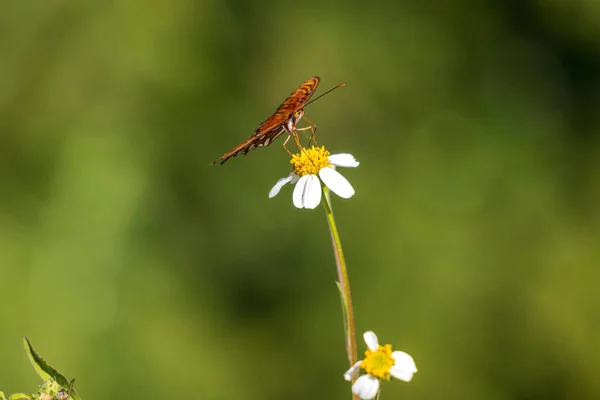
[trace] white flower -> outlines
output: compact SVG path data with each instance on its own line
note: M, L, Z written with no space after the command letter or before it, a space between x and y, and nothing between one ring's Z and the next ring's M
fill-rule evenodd
M380 387L380 379L388 380L392 377L409 382L417 371L416 365L413 359L409 354L399 351L392 352L389 344L382 346L379 345L377 336L374 332L368 331L363 336L368 348L365 353L365 359L354 364L344 375L345 380L350 381L358 374L361 369L366 373L362 375L353 383L352 392L362 399L371 399L375 397L379 391Z
M294 171L286 177L279 179L269 193L269 198L275 197L286 183L296 184L293 194L293 204L298 208L314 209L320 204L322 193L321 182L333 192L339 196L346 199L352 197L355 192L348 180L335 170L335 167L357 167L360 163L350 154L336 154L332 155L323 147L318 148L312 147L313 148L303 150L300 154L294 156L290 162L294 165Z

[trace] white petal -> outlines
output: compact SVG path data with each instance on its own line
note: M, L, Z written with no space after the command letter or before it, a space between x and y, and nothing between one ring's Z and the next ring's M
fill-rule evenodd
M313 209L317 207L321 200L321 183L316 175L305 175L299 179L293 193L293 204L298 208L302 208Z
M293 203L295 207L300 208L304 208L303 196L306 184L308 182L309 176L310 175L305 175L299 179L294 189L293 194Z
M353 377L357 374L360 369L360 365L362 364L362 360L357 362L349 369L344 374L344 379L347 381L351 381Z
M320 203L322 195L321 183L319 179L316 175L308 175L309 177L304 192L304 207L308 209L313 209L317 207Z
M375 351L377 350L379 346L378 339L375 333L371 331L366 331L363 335L364 340L368 347L371 351Z
M279 179L272 189L270 190L269 194L269 198L272 198L278 194L281 189L285 184L293 182L295 176L297 178L296 174L292 172L291 174L286 177Z
M362 399L370 399L374 398L379 390L379 380L373 376L369 374L360 376L352 386L352 392L357 395Z
M350 154L346 153L342 153L338 154L334 154L329 156L329 162L335 166L344 167L358 167L360 163Z
M327 187L333 192L339 196L346 199L352 197L355 192L353 188L346 178L343 177L340 173L329 167L326 167L319 170L319 175L322 180Z
M404 381L409 382L417 371L416 365L412 357L408 354L404 352L400 351L394 351L391 355L395 361L393 366L391 367L390 372L391 375L396 378Z

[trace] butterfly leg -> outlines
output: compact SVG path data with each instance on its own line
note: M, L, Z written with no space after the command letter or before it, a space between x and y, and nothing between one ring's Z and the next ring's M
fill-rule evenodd
M317 142L316 141L315 136L317 129L317 125L307 118L308 117L303 116L303 118L310 124L309 128L310 127L312 132L311 136L309 140L309 145L312 141L314 144L314 145L318 146Z
M294 129L294 131L292 133L296 142L296 144L299 149L299 150L303 151L304 149L300 142L299 136L297 132L299 131L297 130L303 130L303 128L299 129Z
M287 143L291 137L291 133L286 139L283 144L283 147L290 156L291 157L293 157L293 155L286 146ZM297 136L296 134L295 136Z
M313 142L316 146L317 145L316 141L314 138L316 130L316 127L312 125L307 127L301 128L296 128L296 131L302 131L309 130L311 131L311 135L309 139L309 147Z
M303 116L304 119L309 123L309 127L299 128L295 129L298 131L311 130L311 135L309 139L309 146L313 143L318 146L318 145L315 139L315 136L317 128L316 124L315 124L307 118Z
M296 129L291 132L288 136L283 144L284 148L293 159L294 156L289 150L286 146L287 143L291 137L293 135L300 152L307 154L305 149L301 144L298 137L297 130L304 130L309 128L305 128L301 129Z

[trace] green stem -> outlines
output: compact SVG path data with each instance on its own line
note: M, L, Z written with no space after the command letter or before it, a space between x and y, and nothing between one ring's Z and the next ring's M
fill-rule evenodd
M324 199L323 203L330 231L335 257L338 275L340 289L342 297L342 305L345 309L344 311L346 334L346 349L350 365L353 366L357 360L357 350L355 325L352 301L351 295L349 278L345 258L342 249L341 241L339 236L331 206L329 195L329 190L325 187ZM358 399L357 395L352 397Z

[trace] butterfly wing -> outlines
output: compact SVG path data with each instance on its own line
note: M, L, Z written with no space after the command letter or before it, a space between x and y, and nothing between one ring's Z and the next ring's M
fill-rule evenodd
M221 165L231 158L240 153L244 155L255 148L262 146L266 147L286 131L287 133L290 125L293 131L296 121L294 118L294 114L303 107L313 94L319 84L320 78L316 76L306 81L288 96L278 108L275 113L261 124L255 131L250 138L211 163L211 165L219 161Z
M302 108L314 93L320 81L319 77L316 76L306 81L301 85L287 97L277 110L275 114L280 114L288 119L297 111Z
M271 117L260 125L250 138L223 155L218 159L212 162L211 165L219 161L221 165L231 158L241 153L244 155L255 148L262 146L267 146L284 132L287 132L285 122L281 117L276 114Z

